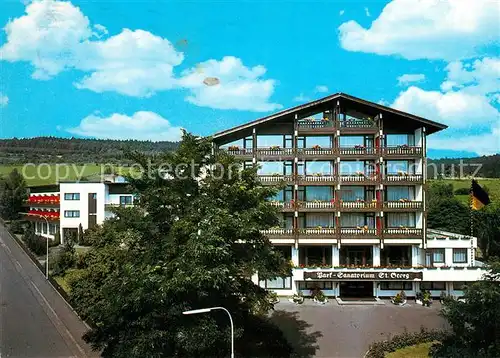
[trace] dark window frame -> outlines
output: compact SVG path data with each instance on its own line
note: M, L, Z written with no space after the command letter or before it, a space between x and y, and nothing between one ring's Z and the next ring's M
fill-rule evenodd
M452 251L452 262L454 263L458 263L463 264L468 262L468 258L467 257L468 253L466 248L453 248ZM464 252L465 250L465 261L456 261L455 258L455 254L457 251L461 251Z
M380 290L388 291L403 290L409 291L413 290L413 286L411 281L381 281L380 284ZM393 288L388 287L391 285L396 286L398 287L391 287Z
M64 193L64 200L73 201L79 201L80 199L80 193Z

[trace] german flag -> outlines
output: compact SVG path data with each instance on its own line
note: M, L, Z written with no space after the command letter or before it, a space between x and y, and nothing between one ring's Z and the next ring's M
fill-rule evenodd
M479 210L486 205L490 204L490 200L488 195L480 185L474 180L472 180L470 195L471 195L471 209L474 210Z

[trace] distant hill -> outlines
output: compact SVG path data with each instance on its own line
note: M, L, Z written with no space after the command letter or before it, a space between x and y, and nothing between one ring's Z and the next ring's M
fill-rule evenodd
M456 178L474 175L475 177L494 178L500 178L500 154L495 154L495 155L470 158L446 158L434 160L428 159L428 178L434 178L439 177L439 174L448 177ZM477 173L476 171L479 164L481 167ZM460 172L460 167L462 167L462 172Z
M0 139L0 164L49 163L107 163L124 164L128 162L125 156L126 151L136 151L153 154L156 153L175 150L178 146L178 142L171 142L167 141L157 142L133 140L111 140L89 139L46 137L34 137L36 138L16 139Z

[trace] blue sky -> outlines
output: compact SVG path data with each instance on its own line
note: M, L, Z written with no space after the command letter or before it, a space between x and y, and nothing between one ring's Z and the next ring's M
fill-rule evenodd
M43 0L39 1L3 1L0 6L0 94L0 138L50 135L67 137L130 138L160 140L176 140L182 127L199 135L207 135L267 115L272 112L340 91L426 117L449 125L450 129L429 138L429 157L482 155L500 153L500 49L499 44L500 4L494 1L425 1L409 0L352 2L330 1L317 2L281 1L168 1L66 1ZM213 87L202 84L206 77L217 77L221 82Z

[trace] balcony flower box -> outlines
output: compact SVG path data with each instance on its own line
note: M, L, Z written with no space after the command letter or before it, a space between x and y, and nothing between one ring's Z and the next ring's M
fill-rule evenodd
M359 171L358 170L355 174L358 176L365 176L365 174L363 172Z
M406 149L407 149L410 147L406 144L402 144L404 145L400 145L399 148Z
M323 117L321 121L324 122L328 122L329 120L329 118L327 117Z
M355 145L354 148L357 149L364 149L367 148L363 145Z
M273 150L279 150L280 148L280 146L276 145L270 146L270 149Z
M230 151L237 151L239 150L239 146L233 145L234 146L229 146L228 149Z
M315 145L311 148L314 150L318 150L321 149L321 146L319 145Z
M403 171L398 171L398 175L401 176L408 176L408 173Z

